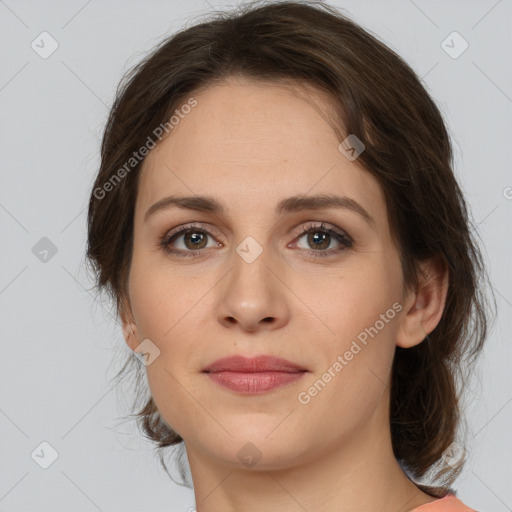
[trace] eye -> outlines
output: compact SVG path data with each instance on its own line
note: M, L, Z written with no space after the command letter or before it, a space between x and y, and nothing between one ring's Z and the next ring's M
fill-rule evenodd
M208 248L206 243L209 237L211 236L208 231L197 225L187 225L179 228L164 235L160 240L159 244L166 253L188 256L196 256L200 254L203 249ZM174 244L178 239L182 239L182 247L175 248ZM215 243L211 246L223 246L219 243Z
M350 237L337 229L327 228L323 222L319 225L310 224L303 227L301 232L297 239L299 240L306 237L306 242L310 247L314 247L314 250L303 249L310 253L312 257L324 257L339 253L341 251L351 247L353 242ZM327 250L331 245L332 241L342 245L340 247Z
M223 243L213 241L209 247L207 244L209 238L213 238L209 232L201 226L193 224L182 226L166 234L160 238L159 245L166 253L180 256L189 257L199 256L206 249L213 247L222 247ZM311 257L321 257L330 256L338 253L352 246L353 242L351 238L340 230L326 227L324 223L319 224L321 225L310 224L303 226L300 233L288 247L297 247L296 241L306 237L306 243L315 249L299 247L302 250L308 252ZM328 249L333 242L337 243L339 247Z

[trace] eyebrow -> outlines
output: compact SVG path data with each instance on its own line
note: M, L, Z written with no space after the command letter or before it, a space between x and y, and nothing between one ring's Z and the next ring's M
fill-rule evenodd
M352 198L346 196L326 195L320 195L310 196L298 195L285 198L279 202L276 207L276 213L281 214L296 212L304 210L339 209L349 210L358 214L369 224L375 228L375 222L373 218L363 206ZM177 208L214 213L218 215L223 215L225 211L224 207L214 198L207 196L180 196L176 195L162 198L151 206L145 213L144 221L159 211Z

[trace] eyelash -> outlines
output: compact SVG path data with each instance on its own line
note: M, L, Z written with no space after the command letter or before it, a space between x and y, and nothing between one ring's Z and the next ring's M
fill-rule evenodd
M319 226L312 224L303 226L301 231L296 238L299 239L305 235L311 233L323 232L333 236L343 247L338 249L322 250L317 251L304 249L298 249L305 251L310 252L312 257L326 257L340 252L352 246L353 241L349 236L330 228L325 227L323 221ZM205 234L211 236L209 232L197 224L189 224L181 227L170 233L164 234L160 239L158 244L166 253L186 257L193 257L198 256L206 250L204 249L193 251L187 251L171 249L169 245L181 235L188 232Z

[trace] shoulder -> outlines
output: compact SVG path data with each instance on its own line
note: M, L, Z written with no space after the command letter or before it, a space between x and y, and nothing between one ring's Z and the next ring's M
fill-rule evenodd
M479 512L467 506L461 501L453 494L449 494L444 497L431 502L416 508L410 512Z

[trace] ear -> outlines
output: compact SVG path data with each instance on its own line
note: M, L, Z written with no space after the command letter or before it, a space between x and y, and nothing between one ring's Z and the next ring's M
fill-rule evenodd
M122 298L120 302L120 315L122 323L123 335L126 342L129 347L133 352L138 345L139 345L137 337L137 327L135 323L133 314L130 303L126 299Z
M433 331L438 324L442 316L446 301L449 279L449 272L445 260L439 256L420 263L419 281L417 289L409 292L405 300L404 313L400 319L400 324L396 344L403 348L409 348L422 342L429 333Z

